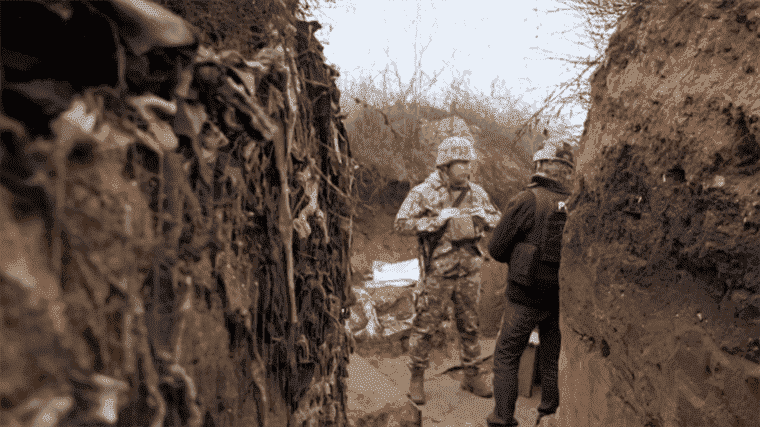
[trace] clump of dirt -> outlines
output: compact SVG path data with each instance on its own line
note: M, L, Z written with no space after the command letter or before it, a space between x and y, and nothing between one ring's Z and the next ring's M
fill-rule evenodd
M759 123L760 104L756 102L760 87L755 61L759 46L760 3L751 1L707 1L689 2L648 2L635 8L622 20L608 47L605 63L592 76L592 106L586 122L578 162L578 181L567 225L560 276L566 364L562 374L566 387L563 397L565 425L759 425L754 410L760 402L758 367L760 360L760 253L757 242L760 225L760 187L756 178L760 167Z

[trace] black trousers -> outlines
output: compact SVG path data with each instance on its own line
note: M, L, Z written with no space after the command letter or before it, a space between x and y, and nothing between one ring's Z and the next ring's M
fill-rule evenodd
M553 414L559 406L558 373L558 363L561 344L561 334L559 328L559 309L542 310L508 301L502 327L495 347L493 384L495 404L494 411L487 417L488 427L505 427L519 426L514 416L518 392L518 375L520 359L528 343L529 337L533 329L538 325L540 342L539 363L542 391L541 402L538 408L539 416Z

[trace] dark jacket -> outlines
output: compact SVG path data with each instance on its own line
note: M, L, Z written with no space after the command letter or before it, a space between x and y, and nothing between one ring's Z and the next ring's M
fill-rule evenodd
M553 235L536 227L537 219L539 223L547 224L546 218L557 208L558 203L567 199L570 193L566 188L556 181L539 175L534 175L526 189L522 191L509 201L503 210L503 215L496 227L489 243L489 253L497 262L508 263L516 244L523 242L532 243L541 248L545 248L544 252L557 254L560 249L556 229ZM510 276L506 295L512 302L536 308L551 309L558 307L559 300L558 261L546 261L550 256L543 256L544 260L539 262L534 282L529 286L515 282ZM544 198L543 203L537 203L535 191L540 198Z

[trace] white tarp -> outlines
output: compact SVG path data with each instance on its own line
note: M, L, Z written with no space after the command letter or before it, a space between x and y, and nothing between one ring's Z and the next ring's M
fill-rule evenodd
M373 261L373 280L363 282L363 286L352 288L357 302L351 307L351 319L346 326L356 339L362 339L392 336L410 329L415 315L415 305L420 289L416 287L420 279L420 267L417 259L413 259L396 263L388 263L380 261Z
M406 331L411 328L415 315L415 305L420 289L413 286L407 287L387 286L370 289L359 287L352 288L356 301L351 307L351 318L346 324L347 331L358 340L372 339L380 337L389 337ZM392 283L398 281L376 282L377 283ZM406 282L416 283L407 279Z
M379 261L373 261L373 281L390 281L409 280L418 281L420 278L420 268L418 259L413 259L395 263L387 263Z

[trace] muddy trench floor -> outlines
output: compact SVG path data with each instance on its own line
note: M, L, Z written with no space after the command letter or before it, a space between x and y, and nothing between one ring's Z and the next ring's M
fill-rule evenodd
M433 349L430 356L430 368L425 371L425 389L427 401L424 405L417 405L421 412L422 426L428 427L461 426L485 427L488 414L493 410L494 398L481 398L461 389L460 384L463 378L463 371L459 368L459 345L457 339L449 339L443 345ZM389 346L383 343L363 343L358 345L349 362L349 389L357 394L349 393L349 410L361 405L362 391L374 385L362 382L362 378L371 378L363 371L373 368L398 390L393 396L406 398L411 374L408 368L409 355L395 350L388 350ZM534 383L530 397L519 396L516 407L515 417L522 426L534 426L541 394L540 386ZM493 353L496 340L492 338L481 338L482 354L480 368L488 384L492 383ZM365 414L364 419L373 417L369 414ZM351 402L355 397L359 402Z

